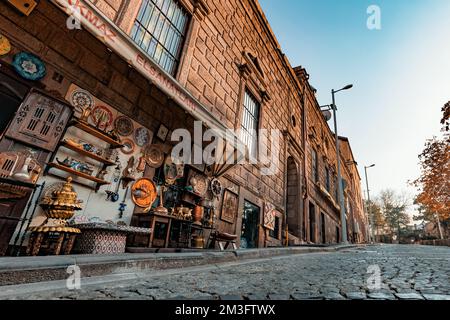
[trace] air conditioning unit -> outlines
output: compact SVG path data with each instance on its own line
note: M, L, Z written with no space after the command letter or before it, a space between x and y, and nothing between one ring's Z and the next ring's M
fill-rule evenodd
M38 3L37 1L33 0L7 0L8 2L24 15L29 16L33 10L34 10Z

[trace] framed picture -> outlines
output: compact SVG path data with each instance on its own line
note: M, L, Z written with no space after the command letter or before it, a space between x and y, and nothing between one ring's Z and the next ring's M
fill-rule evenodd
M238 201L239 199L237 194L233 192L228 189L226 189L224 193L224 194L221 213L221 220L231 223L234 223L237 215L238 207Z
M167 127L165 127L162 123L159 128L157 133L157 137L164 142L166 139L169 131Z

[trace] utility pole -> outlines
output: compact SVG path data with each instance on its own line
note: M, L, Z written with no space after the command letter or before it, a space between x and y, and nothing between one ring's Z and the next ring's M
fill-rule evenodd
M363 167L365 170L366 188L367 192L367 197L368 205L366 206L367 208L367 212L368 214L371 227L371 231L372 243L376 243L375 242L374 223L373 218L371 207L370 195L369 188L368 177L367 173L367 169L375 166L375 164L371 164L373 165Z

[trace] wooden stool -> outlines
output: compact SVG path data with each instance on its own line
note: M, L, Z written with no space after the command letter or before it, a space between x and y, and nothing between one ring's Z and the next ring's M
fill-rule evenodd
M238 250L237 249L236 243L237 235L227 234L229 233L223 233L216 231L211 234L211 241L210 248L215 248L215 243L217 242L221 251L227 250L230 244L231 244L234 250Z

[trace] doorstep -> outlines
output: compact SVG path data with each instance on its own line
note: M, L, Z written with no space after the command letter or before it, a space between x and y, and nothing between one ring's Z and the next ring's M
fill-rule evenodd
M334 245L322 247L301 245L294 247L280 247L257 249L247 249L220 251L187 249L160 249L153 252L148 252L149 249L129 248L128 253L112 255L77 255L55 256L19 257L0 257L0 286L68 279L67 267L74 265L80 267L82 278L116 274L139 273L145 273L157 270L173 269L246 260L296 254L330 252L357 247L359 245Z

